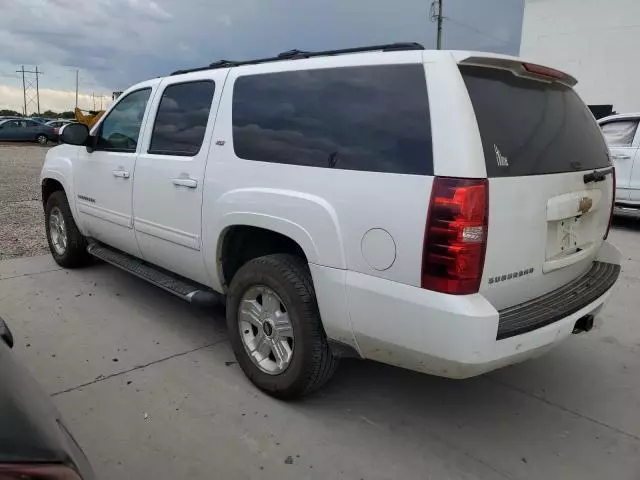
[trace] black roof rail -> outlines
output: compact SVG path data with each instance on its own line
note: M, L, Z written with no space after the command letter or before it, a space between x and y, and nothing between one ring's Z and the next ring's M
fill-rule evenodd
M237 62L228 60L221 60L214 62L209 65L209 68L225 68L229 67L234 66L238 63Z
M301 51L297 49L293 49L291 50L280 53L277 57L281 59L288 59L303 58L307 58L313 53L305 51Z
M321 51L313 52L303 51L296 49L282 52L275 57L271 57L242 61L236 61L222 60L214 62L207 66L174 71L170 75L175 75L206 70L220 68L227 68L244 65L249 65L280 61L325 56L329 56L345 54L379 51L387 52L391 51L424 50L423 45L415 42L402 42L396 43L334 50Z

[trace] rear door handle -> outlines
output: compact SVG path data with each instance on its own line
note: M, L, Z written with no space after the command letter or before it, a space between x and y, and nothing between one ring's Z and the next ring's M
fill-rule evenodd
M113 170L112 172L113 176L117 177L122 178L128 179L130 177L130 173L128 171L124 170Z
M198 183L197 180L190 178L174 178L172 181L173 184L179 186L183 186L189 188L196 188Z
M631 157L630 155L620 154L616 154L618 155L613 155L612 158L618 160L623 160L630 159Z

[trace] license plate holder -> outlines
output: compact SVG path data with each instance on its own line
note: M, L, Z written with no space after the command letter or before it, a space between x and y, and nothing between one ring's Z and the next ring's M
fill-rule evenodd
M577 217L569 218L558 221L558 226L557 230L558 234L557 243L560 251L559 253L565 254L572 253L578 246L580 242L581 217Z

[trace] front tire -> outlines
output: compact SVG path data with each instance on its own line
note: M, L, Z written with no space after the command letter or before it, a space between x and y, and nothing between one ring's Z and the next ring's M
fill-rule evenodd
M231 344L239 364L246 375L258 388L277 398L290 399L306 395L323 385L334 373L338 362L331 352L322 324L309 268L303 260L292 255L276 254L253 259L241 267L233 278L227 295L227 323Z
M56 191L48 197L45 207L45 226L48 243L52 255L57 264L66 268L74 268L86 265L89 261L90 257L86 250L87 246L86 238L81 234L73 218L65 193L61 191Z

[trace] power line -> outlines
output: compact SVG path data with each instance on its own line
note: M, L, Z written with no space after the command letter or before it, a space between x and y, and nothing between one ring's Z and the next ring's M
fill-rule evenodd
M437 24L436 47L439 51L442 47L442 37L444 20L474 32L479 35L489 38L502 44L508 44L507 40L494 36L473 26L443 15L443 0L432 0L429 13L429 19Z
M490 38L503 44L509 43L508 41L494 36L473 26L467 24L453 19L448 17L444 17L447 21L467 29L485 37Z

